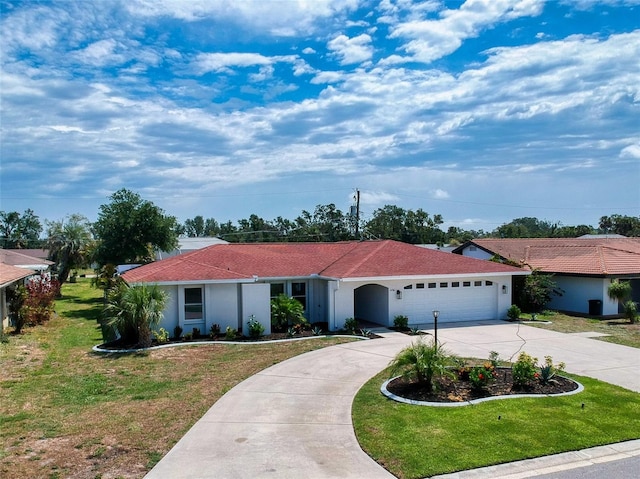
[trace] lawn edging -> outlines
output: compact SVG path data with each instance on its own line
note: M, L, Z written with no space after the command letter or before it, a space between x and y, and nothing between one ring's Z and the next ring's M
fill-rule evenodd
M382 394L388 398L398 402L412 405L438 407L454 407L469 406L480 403L495 400L523 398L536 398L567 396L577 394L584 390L584 386L579 382L571 378L561 376L577 384L578 388L568 392L552 394L514 394L508 395L492 396L465 401L453 402L437 402L421 401L404 398L396 395L387 390L387 384L401 376L397 376L389 379L384 382L380 389Z
M138 353L146 351L156 350L175 347L219 344L226 345L256 345L299 341L316 339L339 338L343 337L364 340L373 339L364 336L354 335L321 335L317 336L313 336L294 338L267 340L260 341L260 340L251 341L247 340L243 341L188 341L157 345L146 348L114 349L108 349L103 347L109 343L103 343L92 347L92 352L103 354L115 354Z

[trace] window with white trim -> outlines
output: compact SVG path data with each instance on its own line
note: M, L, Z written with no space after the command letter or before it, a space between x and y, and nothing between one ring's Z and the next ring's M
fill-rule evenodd
M195 288L184 288L184 316L185 320L199 320L203 319L203 293L202 288L199 287Z

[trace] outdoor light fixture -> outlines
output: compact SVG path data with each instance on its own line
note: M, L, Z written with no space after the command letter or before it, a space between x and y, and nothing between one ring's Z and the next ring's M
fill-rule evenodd
M397 299L401 299L402 298L402 294L401 290L396 290L396 297Z
M502 285L502 290L503 294L506 294L507 292L507 287L506 285Z
M433 313L434 321L434 338L436 346L437 346L438 342L437 335L437 325L438 317L440 312L437 310L433 310L432 313Z

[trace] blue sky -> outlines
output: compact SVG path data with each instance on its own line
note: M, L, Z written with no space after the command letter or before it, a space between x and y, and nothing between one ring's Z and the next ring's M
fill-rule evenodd
M358 187L364 220L386 203L443 216L446 226L489 231L514 218L530 216L567 225L596 225L603 214L640 215L640 0L475 0L463 1L359 0L130 0L13 2L0 0L1 210L21 212L30 207L42 219L57 220L75 212L96 220L99 207L113 192L125 186L182 220L198 215L233 221L255 214L269 220L280 216L291 219L319 204L333 203L346 213Z

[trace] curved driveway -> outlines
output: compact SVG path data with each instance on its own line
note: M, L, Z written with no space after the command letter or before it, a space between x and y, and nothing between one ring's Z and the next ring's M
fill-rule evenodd
M373 479L394 477L362 451L354 435L351 417L351 405L354 396L365 382L384 368L394 356L414 338L400 333L380 333L384 339L348 343L310 352L275 365L242 382L224 395L147 475L149 479L174 477L187 478L364 478ZM636 368L640 361L640 350L594 340L579 334L563 334L532 327L499 321L440 325L438 332L439 341L451 352L463 356L486 358L492 350L498 351L503 359L515 358L521 349L540 358L550 354L555 362L565 361L567 371L596 378L640 392L640 383Z

